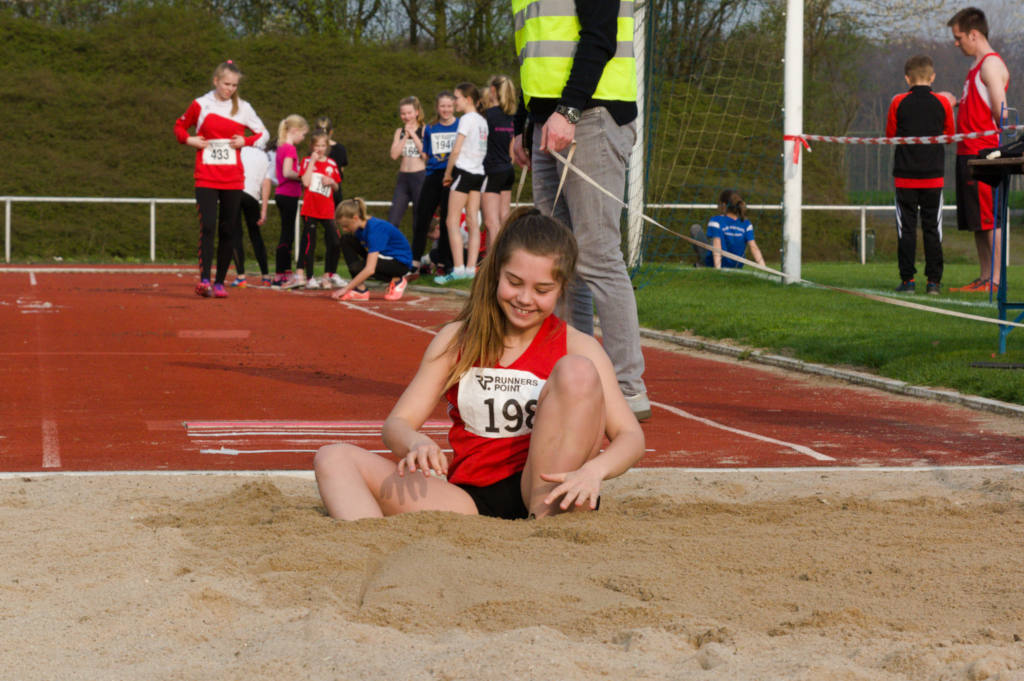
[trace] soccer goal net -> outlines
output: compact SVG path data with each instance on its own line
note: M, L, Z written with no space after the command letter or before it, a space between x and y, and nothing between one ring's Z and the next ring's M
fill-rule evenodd
M761 249L767 257L778 253L781 245L783 164L782 159L783 87L783 17L767 12L763 4L744 0L720 0L716 2L678 2L660 0L645 3L644 34L640 42L646 53L642 109L646 134L642 150L646 214L673 232L689 236L691 224L704 226L717 211L717 198L724 189L736 189L747 203ZM631 261L637 277L668 264L690 264L697 259L692 246L672 233L646 222L631 247Z

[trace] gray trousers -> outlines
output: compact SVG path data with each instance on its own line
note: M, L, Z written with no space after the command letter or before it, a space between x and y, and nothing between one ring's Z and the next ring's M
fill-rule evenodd
M567 174L558 203L554 205L563 166L551 155L539 149L541 134L539 129L533 134L532 167L533 196L535 204L542 213L553 216L572 228L579 247L577 278L569 287L569 323L578 330L593 335L595 307L600 322L604 348L611 360L622 391L626 396L646 392L642 377L645 365L641 349L635 296L622 253L620 229L622 206L592 186L571 170ZM616 197L624 196L626 165L637 134L634 122L620 127L603 107L585 110L575 130L576 149L572 163Z

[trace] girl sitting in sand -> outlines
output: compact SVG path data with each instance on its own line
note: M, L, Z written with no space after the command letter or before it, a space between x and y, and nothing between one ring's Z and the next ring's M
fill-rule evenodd
M413 511L434 510L508 518L541 517L569 509L597 509L602 481L620 475L638 461L644 452L644 434L619 389L610 361L597 340L568 326L552 314L574 271L578 248L570 231L560 223L530 208L514 212L484 261L469 298L455 321L443 327L427 349L418 371L383 424L383 441L399 460L388 459L347 443L324 446L313 460L319 490L330 516L342 519L378 517ZM447 400L453 424L449 434L451 454L418 430L428 418L442 395Z

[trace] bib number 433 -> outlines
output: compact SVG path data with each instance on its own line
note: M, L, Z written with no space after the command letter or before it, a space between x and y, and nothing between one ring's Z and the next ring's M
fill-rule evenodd
M235 163L235 152L230 146L230 140L221 140L208 140L208 145L203 150L202 156L204 164L211 165L231 165Z

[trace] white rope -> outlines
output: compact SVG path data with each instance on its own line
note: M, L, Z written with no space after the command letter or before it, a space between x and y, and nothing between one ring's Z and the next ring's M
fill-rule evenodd
M828 290L832 290L891 305L1002 326L1024 328L1024 323L1020 323L958 312L878 295L817 283L801 278L795 278L798 282ZM549 149L549 153L578 175L585 181L624 207L628 207L627 204L599 184L557 152ZM721 255L763 272L785 279L789 277L782 272L719 249ZM641 214L641 219L702 249L714 251L712 246L686 236L668 228L645 214Z

